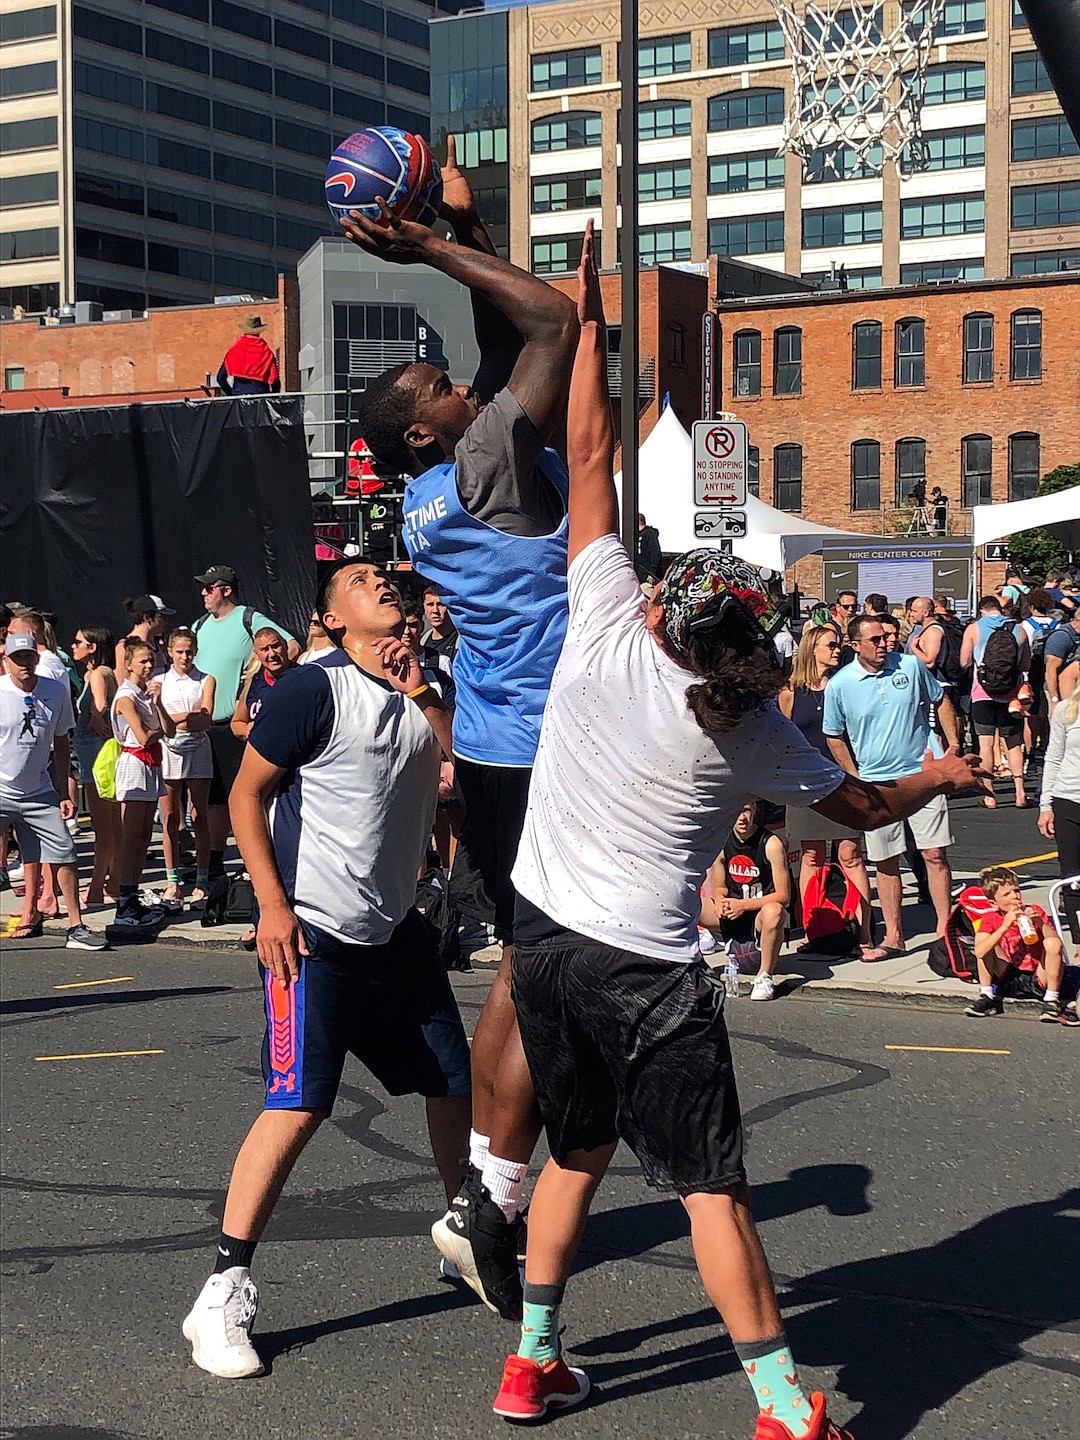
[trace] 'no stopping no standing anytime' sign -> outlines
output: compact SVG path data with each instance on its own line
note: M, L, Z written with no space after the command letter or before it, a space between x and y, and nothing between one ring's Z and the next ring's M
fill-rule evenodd
M743 422L701 420L693 424L694 485L696 505L746 505L747 427Z

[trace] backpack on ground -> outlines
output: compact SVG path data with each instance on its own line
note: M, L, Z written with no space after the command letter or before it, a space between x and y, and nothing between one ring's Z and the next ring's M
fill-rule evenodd
M813 952L838 957L859 954L860 918L862 896L839 864L830 862L818 868L810 878L803 900L803 923L808 949Z
M210 883L201 918L201 925L206 928L224 924L249 924L252 920L255 898L252 884L248 875L232 876L226 874L218 877Z
M937 616L931 623L939 626L942 631L942 641L937 660L937 669L942 679L961 693L970 685L970 670L961 664L961 654L964 632L964 624L954 617Z
M418 882L415 901L416 908L439 935L439 950L447 971L471 970L468 957L462 954L460 931L461 913L450 901L449 878L445 870L437 864L430 864Z
M977 672L979 682L991 698L1009 699L1015 694L1021 682L1020 651L1013 625L1009 623L995 628L988 637Z
M928 949L927 962L933 972L944 978L955 978L967 983L978 984L978 973L974 947L975 928L980 917L995 908L979 885L970 885L960 891L955 905L948 918L943 935L934 939Z

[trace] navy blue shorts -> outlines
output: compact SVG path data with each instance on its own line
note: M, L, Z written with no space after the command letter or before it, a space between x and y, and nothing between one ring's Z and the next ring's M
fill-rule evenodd
M265 1108L332 1110L347 1054L352 1052L391 1095L414 1094L431 1097L467 1095L471 1090L469 1048L449 979L439 954L437 933L417 911L411 909L384 945L368 946L346 942L303 922L310 954L302 958L299 979L286 989L260 964L267 1024L262 1051L262 1070L266 1085Z

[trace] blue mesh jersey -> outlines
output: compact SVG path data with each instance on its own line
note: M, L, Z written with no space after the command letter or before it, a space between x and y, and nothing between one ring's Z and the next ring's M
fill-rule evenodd
M552 534L530 538L503 532L469 514L459 498L455 462L444 462L407 483L404 504L404 539L415 568L424 579L436 585L461 637L452 668L457 693L452 735L456 755L489 765L527 767L534 762L545 703L567 628L567 516ZM566 503L569 491L567 470L555 452L545 449L537 464Z

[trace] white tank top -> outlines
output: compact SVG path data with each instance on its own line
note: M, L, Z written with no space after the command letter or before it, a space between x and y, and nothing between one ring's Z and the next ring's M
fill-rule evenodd
M148 730L159 729L155 705L150 696L128 679L119 685L111 707L111 721L115 737L123 748L137 748L139 743L127 721L117 708L118 702L126 696L133 700L144 726Z
M205 674L196 668L184 676L171 667L162 677L162 708L170 715L186 713L200 708ZM205 732L190 733L178 731L174 737L164 737L163 743L171 750L177 752L189 751L208 741Z

